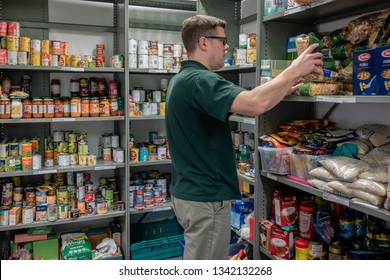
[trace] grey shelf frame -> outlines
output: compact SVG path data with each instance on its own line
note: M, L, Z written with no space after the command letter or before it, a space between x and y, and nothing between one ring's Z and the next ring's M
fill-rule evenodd
M49 73L104 73L111 74L120 81L120 92L126 97L129 90L128 66L128 33L129 23L128 0L94 1L111 3L113 12L112 26L105 26L48 22L49 0L41 0L38 4L34 1L22 0L1 0L0 20L20 22L23 36L40 39L49 39L49 29L65 29L75 31L98 32L106 32L113 33L113 52L125 54L124 68L113 68L109 67L97 68L65 67L27 66L0 65L0 73L31 73L34 80L32 92L49 94L50 84ZM33 176L47 173L102 170L114 170L115 174L119 179L119 184L121 188L121 200L125 202L125 205L129 205L129 167L127 157L129 153L128 143L129 135L129 117L127 113L126 116L101 118L65 118L5 120L0 120L1 125L25 124L32 126L42 124L43 128L38 130L45 135L49 132L50 124L55 123L73 122L78 123L108 121L113 121L113 131L118 132L125 154L125 163L115 163L111 161L98 160L97 165L89 166L44 167L39 170L34 170L0 173L0 177L19 176ZM86 222L97 223L107 220L114 220L122 225L122 249L125 259L130 259L129 245L130 240L129 221L130 215L129 211L110 211L103 215L83 216L75 220L63 219L52 222L35 222L31 224L19 224L15 226L1 226L0 231L10 231L34 227L82 224ZM129 111L128 102L125 97L125 113ZM34 88L34 84L40 86Z
M281 12L268 16L263 16L264 6L264 0L258 0L258 33L261 39L258 45L257 61L266 59L285 60L286 56L285 46L288 36L315 31L316 25L354 16L358 16L364 13L378 11L390 7L390 1L372 0L358 0L354 1L332 0L320 0L308 5ZM273 109L259 117L257 137L261 135L275 132L280 124L295 118L309 118L314 116L316 103L331 103L335 105L348 103L377 104L389 103L389 96L319 96L313 97L291 96L286 98ZM290 181L284 176L278 176L261 170L261 164L257 164L256 176L259 180L256 191L256 200L263 200L263 206L260 202L255 204L255 225L261 220L268 217L272 203L272 190L275 183L295 188L305 192L324 197L328 200L337 200L341 203L347 204L352 208L387 221L390 217L390 212L383 209L378 210L363 206L352 201L332 196L310 187ZM268 258L276 259L258 245L256 241L254 253L257 259L264 255ZM255 226L255 236L259 235L259 229ZM290 109L293 102L295 113ZM260 160L258 153L255 159Z
M30 223L25 224L21 223L18 224L13 226L0 226L0 232L5 231L9 231L16 230L33 228L45 226L55 226L67 224L84 223L88 221L95 221L105 219L112 219L118 217L124 217L126 213L126 211L109 211L105 214L87 215L80 216L79 218L75 219L69 219L71 218L63 219L59 219L55 221L41 221Z

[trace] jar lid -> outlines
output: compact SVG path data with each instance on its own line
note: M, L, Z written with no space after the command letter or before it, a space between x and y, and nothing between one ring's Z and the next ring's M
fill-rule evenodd
M89 100L91 98L88 96L84 96L80 99L85 100Z
M67 96L64 96L60 98L63 100L67 100L71 99Z
M9 101L10 99L6 97L2 97L1 99L0 97L0 101Z
M297 239L295 242L295 246L298 248L307 249L309 247L309 243L305 240L301 239Z
M335 254L341 255L342 253L342 247L335 244L331 244L329 247L329 252Z
M97 96L93 96L91 97L90 98L90 99L97 100L98 100L101 98Z

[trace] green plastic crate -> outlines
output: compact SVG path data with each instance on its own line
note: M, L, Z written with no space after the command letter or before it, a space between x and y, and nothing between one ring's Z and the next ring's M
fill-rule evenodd
M174 236L181 234L185 231L183 229L178 222L176 218L172 219L167 219L159 221L146 223L133 224L130 228L130 242L135 243L147 240L154 240L167 237Z
M131 258L133 260L161 260L179 256L183 255L182 254L182 248L178 242L183 239L185 235L181 234L180 235L172 236L153 240L149 240L143 241L139 243L135 243L130 246Z

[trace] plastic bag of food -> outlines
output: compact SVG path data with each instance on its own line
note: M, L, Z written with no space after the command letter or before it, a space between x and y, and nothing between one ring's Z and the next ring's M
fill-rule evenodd
M322 167L318 167L309 171L309 174L315 178L326 181L340 180L342 178L339 178L334 175L328 171L328 170L321 166ZM349 181L352 182L353 180Z
M368 170L369 164L363 161L351 158L340 156L335 157L331 157L320 161L323 166L334 175L337 177L343 178L345 180L350 180L357 177L361 173Z
M329 213L321 211L317 211L317 213L313 220L314 229L318 238L322 241L327 244L331 243L335 236L335 232L333 224L331 220L331 217Z
M340 42L338 43L333 45L332 49L331 50L332 57L335 59L342 60L346 59L352 55L352 51L353 46L351 43L347 42Z
M342 62L340 60L332 59L327 59L325 60L324 61L323 68L326 69L334 71L339 71L343 68L342 66ZM352 78L352 74L351 72L351 76Z
M348 198L352 198L352 189L349 187L350 183L343 182L339 181L332 181L327 183L327 186L331 188L340 193L340 197L341 196Z
M352 192L353 197L355 197L363 200L367 202L376 206L381 205L384 203L386 197L384 196L378 196L378 195L367 192L361 190L353 189Z
M295 42L298 56L302 54L309 46L315 43L319 44L321 43L319 39L314 36L309 35L305 34L301 34L296 37ZM322 47L321 45L312 52L316 52L323 48Z
M317 179L307 179L308 182L317 189L319 189L319 190L338 195L338 192L337 192L333 189L327 186L327 182Z
M337 95L339 94L340 86L338 83L326 83L306 82L308 83L304 83L299 87L298 92L298 94L302 96L310 96L329 95Z
M89 241L85 233L69 233L61 235L62 242L61 253L61 258L64 260L92 260L92 249Z
M384 184L370 180L366 179L359 179L350 184L350 188L360 190L371 193L371 194L375 194L379 196L385 196L386 194L386 187Z
M344 42L347 41L348 29L349 28L345 27L343 28L337 29L330 33L330 37L333 44L334 45L340 42Z
M349 41L353 44L357 44L364 41L368 39L369 35L375 24L376 19L379 14L380 13L374 13L376 14L371 14L363 16L352 21L348 23L348 34L346 38Z
M385 165L381 165L377 166L370 166L369 170L366 171L361 173L358 177L362 179L366 179L378 182L385 184L387 184L388 180L388 167Z
M379 148L375 148L364 156L362 159L362 160L371 164L388 165L390 164L390 149L389 149L382 147L377 147Z

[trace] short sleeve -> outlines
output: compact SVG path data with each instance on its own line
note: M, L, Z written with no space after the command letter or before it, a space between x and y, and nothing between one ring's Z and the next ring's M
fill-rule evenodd
M240 92L244 91L244 89L236 85L231 82L226 80L217 74L213 72L207 72L199 76L199 77L195 84L192 98L193 106L199 110L203 113L222 121L227 121L229 115L229 111L233 102L235 98Z

